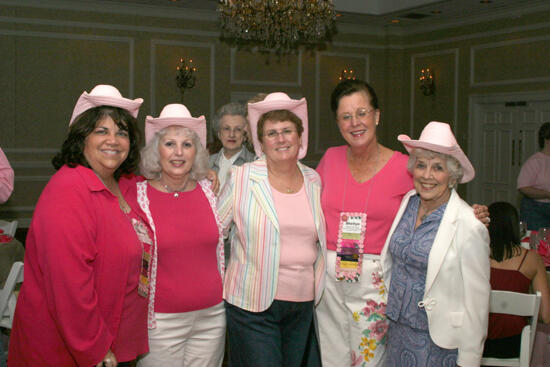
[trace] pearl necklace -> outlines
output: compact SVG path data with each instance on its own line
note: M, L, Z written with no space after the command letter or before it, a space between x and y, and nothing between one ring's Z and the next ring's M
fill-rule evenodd
M183 185L180 189L173 189L170 187L160 178L159 183L160 181L160 183L168 193L173 193L173 196L177 198L179 197L179 194L185 191L189 179L189 175L188 174Z

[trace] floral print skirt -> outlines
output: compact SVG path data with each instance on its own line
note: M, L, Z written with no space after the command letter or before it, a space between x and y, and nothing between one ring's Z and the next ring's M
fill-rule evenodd
M327 278L324 293L319 304L316 309L316 313L319 329L320 346L322 362L324 367L340 367L355 366L360 367L385 366L385 348L388 325L385 314L386 304L386 289L381 277L380 256L367 254L363 255L362 272L359 282L348 283L336 280L335 270L336 256L335 251L328 251L327 262Z

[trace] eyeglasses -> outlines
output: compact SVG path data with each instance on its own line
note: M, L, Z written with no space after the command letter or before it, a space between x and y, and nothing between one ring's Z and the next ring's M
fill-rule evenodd
M274 130L270 130L263 134L265 135L263 136L270 140L276 140L279 136L280 135L286 138L290 137L292 134L296 132L296 130L294 129L286 128L279 131Z
M231 135L232 133L236 135L240 135L245 133L245 132L244 128L240 127L238 127L232 128L228 126L224 126L220 129L223 135Z
M354 116L355 116L356 120L361 122L365 122L371 112L375 111L375 109L372 109L360 108L356 110L355 114L349 113L344 113L338 116L337 115L337 120L341 122L351 122Z

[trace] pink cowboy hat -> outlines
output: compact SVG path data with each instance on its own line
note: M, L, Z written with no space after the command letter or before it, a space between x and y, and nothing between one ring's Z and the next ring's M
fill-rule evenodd
M257 135L257 127L259 119L264 113L275 110L288 110L292 112L301 119L304 131L301 136L301 146L298 155L298 159L304 158L307 152L308 140L308 128L307 105L306 99L294 100L290 98L287 94L280 92L276 92L267 95L264 100L254 103L248 103L248 116L250 124L252 137L255 153L259 158L262 154L261 145Z
M145 122L145 136L146 144L152 139L155 133L169 126L179 126L188 128L195 132L199 137L201 143L206 149L206 121L204 115L197 118L192 117L188 109L182 104L167 104L162 110L158 118L154 118L151 116L147 116Z
M462 167L464 174L460 183L465 183L470 181L474 178L475 174L474 168L469 160L458 144L455 137L452 132L449 124L441 122L432 121L426 125L421 134L419 140L413 140L408 136L402 134L398 136L398 140L403 143L409 153L415 148L420 148L449 155L457 159Z
M143 98L138 98L133 100L122 97L121 93L114 86L108 85L97 85L88 94L85 90L78 99L72 114L69 125L71 125L78 116L89 109L101 106L109 106L118 107L126 110L135 118L137 118L140 106L143 102Z

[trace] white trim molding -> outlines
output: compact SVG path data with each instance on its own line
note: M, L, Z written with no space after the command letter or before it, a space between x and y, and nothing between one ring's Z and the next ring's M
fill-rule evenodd
M550 73L546 76L541 77L525 78L512 79L492 81L480 82L475 82L475 65L476 51L483 50L505 46L524 44L540 41L550 40L550 35L544 35L546 36L531 37L514 40L509 40L497 42L486 43L473 46L470 49L470 87L490 86L503 85L521 84L547 82L550 81ZM512 56L517 59L518 55Z
M416 58L435 56L450 54L455 56L454 59L455 68L454 73L454 95L453 118L453 129L456 133L458 130L458 98L459 76L459 48L452 48L449 49L423 53L419 53L411 55L410 84L410 119L409 132L410 136L414 136L414 109L415 95L417 91L416 86L416 82L417 76L415 72ZM437 86L437 80L435 82Z
M156 49L157 45L190 47L199 48L207 48L210 52L210 87L209 104L210 116L214 116L215 108L215 51L215 44L211 42L191 42L160 39L152 39L150 42L150 113L152 116L156 116L156 101L155 97L156 83L155 77L156 63Z

